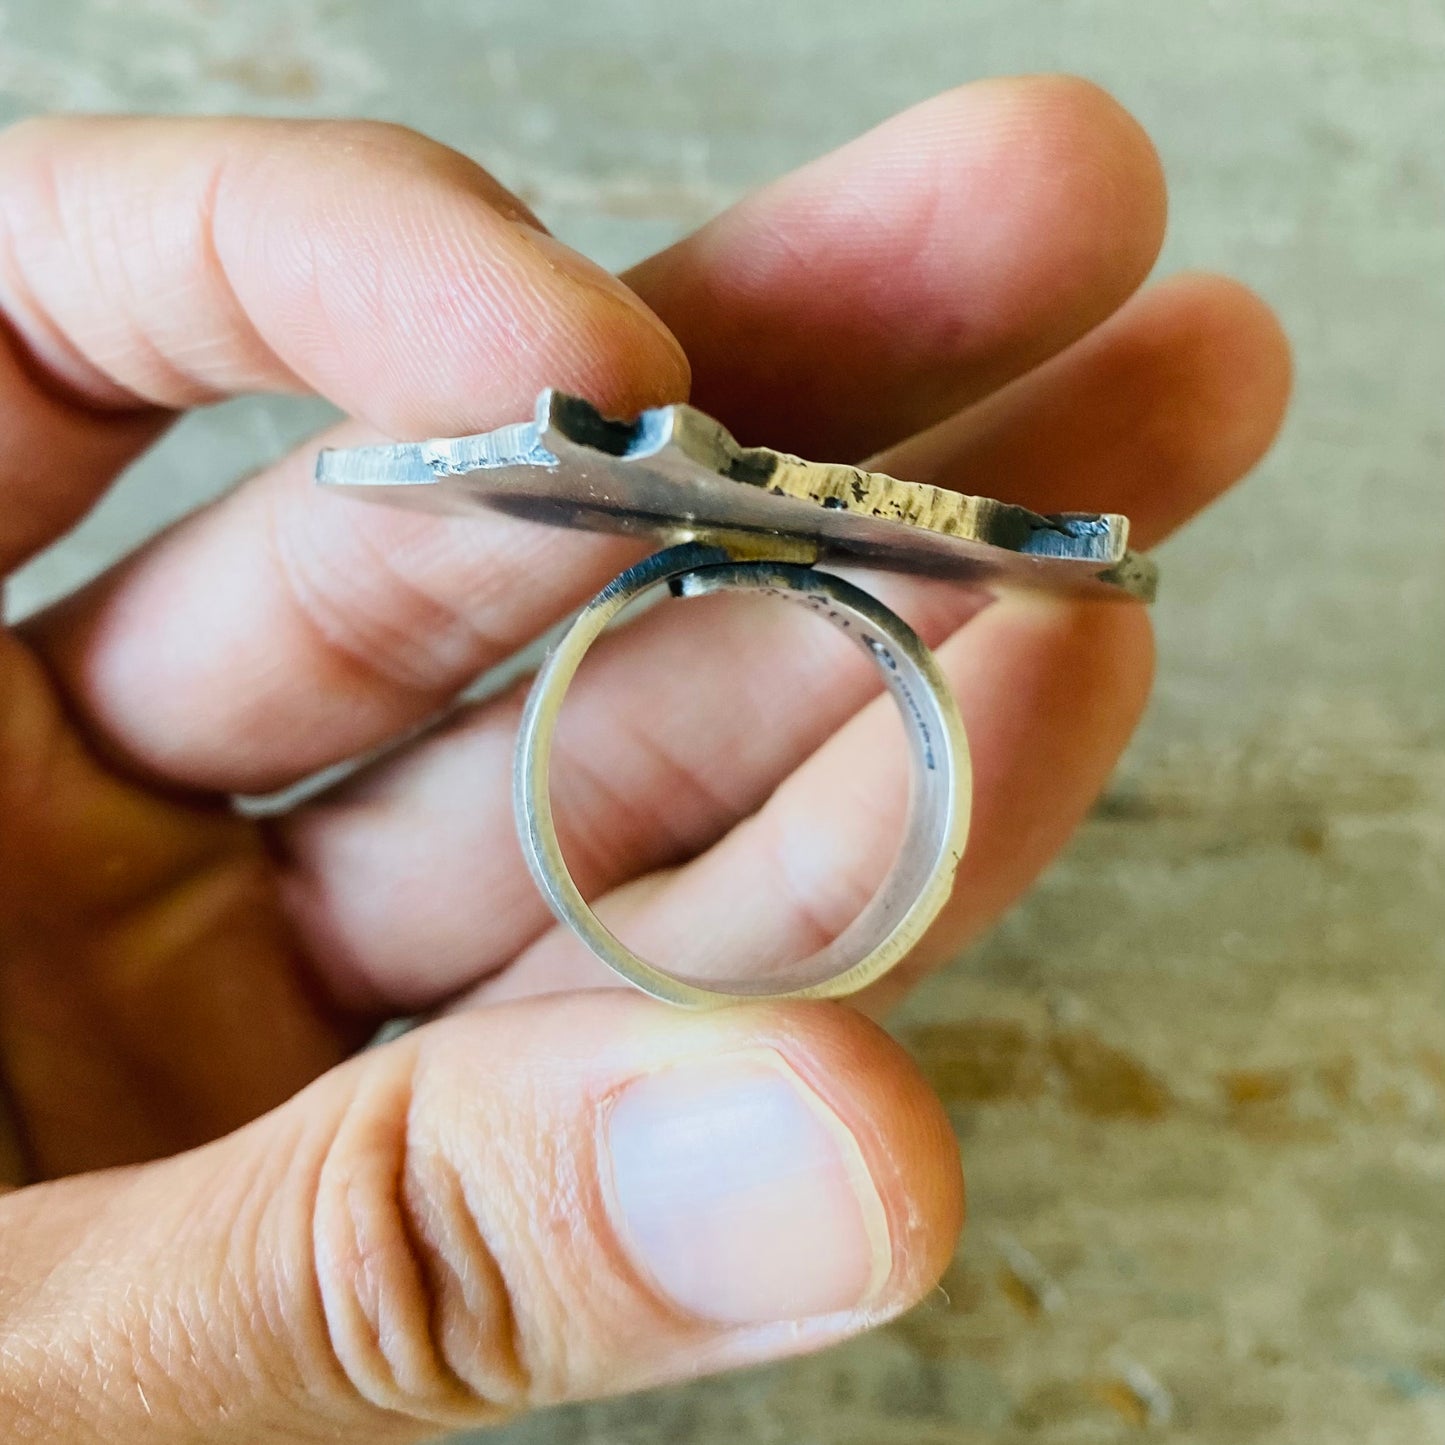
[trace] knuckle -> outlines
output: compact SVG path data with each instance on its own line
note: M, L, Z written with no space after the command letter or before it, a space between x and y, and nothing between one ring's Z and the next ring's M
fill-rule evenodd
M286 493L275 498L266 520L267 545L285 601L324 661L364 686L427 699L445 694L505 650L460 599L466 590L461 561L424 553L418 558L404 543L425 529L415 518L355 508L345 517L317 504L309 491L297 499Z
M492 1423L522 1408L532 1396L532 1383L523 1362L511 1289L461 1175L441 1151L417 1144L412 1126L416 1049L394 1046L378 1052L362 1072L360 1085L334 1129L319 1172L312 1219L312 1248L328 1349L350 1390L378 1408L445 1428Z

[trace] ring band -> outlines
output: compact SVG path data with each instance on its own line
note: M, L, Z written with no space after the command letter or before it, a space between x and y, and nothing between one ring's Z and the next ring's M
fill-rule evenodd
M324 451L317 456L316 483L356 497L443 515L494 513L559 527L689 542L658 554L617 578L585 608L537 677L524 715L514 774L514 803L524 856L551 909L601 959L641 989L671 1002L696 1008L763 996L840 996L884 974L917 941L948 896L967 830L971 785L966 743L955 705L927 648L899 618L866 593L811 566L835 564L1117 601L1150 602L1158 575L1152 560L1128 551L1129 519L1109 512L1038 512L998 500L739 443L718 420L684 403L652 408L630 419L610 418L584 398L547 388L537 398L532 418L473 435ZM664 583L683 596L733 589L770 592L816 609L870 652L903 715L914 766L903 845L878 893L832 944L766 981L717 990L668 973L632 954L594 915L568 873L555 832L548 779L552 740L563 695L586 651L610 620L637 596Z
M930 651L907 624L871 595L835 576L788 562L737 560L722 547L686 542L655 554L614 579L586 605L539 671L524 710L515 757L514 802L520 841L530 871L551 909L603 962L644 992L679 1006L702 1008L764 997L837 997L852 993L886 973L917 942L947 900L966 840L972 784L966 739L956 704ZM666 584L674 596L689 597L730 590L762 592L802 604L836 626L871 655L903 717L913 763L907 821L898 856L872 899L834 941L779 974L722 990L677 977L637 956L610 932L588 905L567 869L556 831L550 793L550 762L554 733L565 693L587 651L611 621L632 602Z

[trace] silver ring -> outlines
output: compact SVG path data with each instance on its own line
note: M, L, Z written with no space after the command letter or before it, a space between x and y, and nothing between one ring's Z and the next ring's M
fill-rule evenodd
M598 958L635 986L664 1001L695 1009L766 997L837 997L852 993L881 976L911 950L946 902L966 842L971 800L971 776L966 738L956 704L930 651L907 624L875 598L840 578L794 563L736 559L721 547L691 542L661 551L617 577L585 606L536 676L523 714L515 758L514 803L520 840L530 871L553 912ZM871 655L903 717L911 751L911 786L905 834L895 862L872 899L833 942L787 969L786 975L726 989L707 987L673 975L633 953L606 928L584 899L566 867L556 831L550 793L550 762L554 733L565 693L589 647L627 605L665 584L675 596L692 597L727 590L759 591L805 605L838 627Z

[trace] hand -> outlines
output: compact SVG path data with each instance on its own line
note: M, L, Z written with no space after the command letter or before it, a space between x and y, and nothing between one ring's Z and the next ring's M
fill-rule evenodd
M931 1287L950 1255L962 1213L957 1154L945 1116L904 1054L855 1010L767 1004L696 1016L614 989L544 911L513 841L507 778L521 690L509 690L325 796L259 825L234 815L228 797L274 789L406 731L579 602L633 555L627 543L492 518L442 520L348 503L309 486L316 442L272 466L61 605L0 639L0 1062L33 1183L0 1198L0 1434L40 1440L391 1440L812 1348L901 1311ZM1261 302L1219 277L1176 278L1135 297L1162 237L1163 185L1148 140L1111 100L1079 81L1035 79L975 85L926 104L755 195L618 282L546 236L520 203L465 159L411 134L378 125L92 119L32 121L0 136L0 570L8 572L70 525L179 411L237 392L315 390L351 415L324 443L469 432L525 416L538 388L555 383L620 415L688 393L749 440L1027 503L1127 511L1148 548L1249 468L1273 436L1288 388L1286 348ZM631 942L662 960L699 945L744 967L837 930L870 890L903 789L872 672L792 608L663 606L598 646L569 699L555 783L573 871ZM1103 783L1144 702L1152 657L1144 611L877 579L933 646L961 701L977 774L973 834L955 899L905 973L931 969L985 929L1058 848ZM382 1018L433 1009L443 1016L384 1047L354 1053ZM781 665L795 704L780 710L768 685Z

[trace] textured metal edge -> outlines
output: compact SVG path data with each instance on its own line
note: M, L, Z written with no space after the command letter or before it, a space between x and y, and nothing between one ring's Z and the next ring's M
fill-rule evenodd
M1155 599L1158 572L1151 560L1128 552L1128 517L1111 513L1037 513L1023 507L843 464L815 463L765 447L743 447L719 421L684 403L649 409L630 420L609 419L584 398L550 388L538 395L533 419L477 435L320 452L315 479L322 486L399 501L413 488L448 494L466 476L500 468L558 469L571 456L601 456L624 464L679 456L714 476L828 510L852 513L1036 559L1097 565L1099 580L1144 603Z

